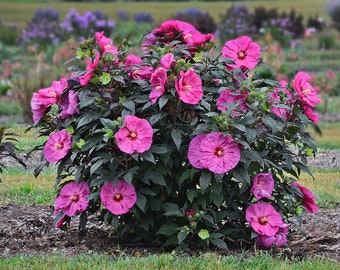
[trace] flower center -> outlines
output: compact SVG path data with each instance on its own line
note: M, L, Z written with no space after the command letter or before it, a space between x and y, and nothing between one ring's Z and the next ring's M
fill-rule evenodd
M309 89L305 89L301 92L304 94L308 94L311 93L311 90Z
M79 195L71 195L70 198L71 201L74 202L78 202L79 200Z
M129 137L133 140L135 140L137 137L137 133L135 132L130 132Z
M187 85L184 86L186 90L190 90L192 87L192 86L187 84Z
M50 92L51 97L56 97L58 95L56 93L52 91L53 92Z
M112 44L108 44L104 46L104 48L105 50L109 50L112 46Z
M155 90L161 90L162 88L162 86L157 86L156 85Z
M193 35L189 33L187 34L183 37L184 39L185 40L190 39L192 36Z
M259 217L258 220L261 225L266 225L268 221L267 217Z
M242 51L238 52L238 57L240 60L244 60L246 57L246 52Z
M223 149L219 147L218 146L215 150L214 155L218 157L222 157L224 153L223 154Z
M115 200L113 201L120 202L123 198L123 197L120 193L116 193L118 194L115 194L113 198Z
M64 148L63 147L63 144L61 143L54 143L55 148L60 149Z

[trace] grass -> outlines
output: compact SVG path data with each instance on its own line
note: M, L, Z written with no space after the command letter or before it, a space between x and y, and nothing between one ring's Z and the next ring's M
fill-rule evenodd
M71 7L75 8L78 12L82 14L86 11L91 11L100 10L111 19L118 20L117 13L120 10L125 10L130 16L137 12L146 12L151 13L157 25L161 22L169 18L174 15L179 11L189 8L194 7L207 11L214 19L217 24L220 20L220 14L224 14L234 3L230 1L206 2L191 1L179 2L174 1L170 2L132 2L126 1L104 2L76 2L38 1L29 1L21 0L11 1L0 0L0 6L2 21L9 23L18 24L23 27L33 16L38 8L44 9L48 7L57 10L60 14L60 20L63 21L67 13ZM324 14L325 0L306 0L294 1L290 0L274 1L246 1L251 11L256 7L265 6L267 9L276 8L280 11L285 11L289 13L293 6L297 14L303 13L305 21L308 17L317 15L322 16L325 21L329 21L329 16Z
M335 262L329 260L319 259L308 260L304 261L292 260L282 257L275 258L266 253L259 252L254 256L247 256L247 254L240 256L223 256L213 253L206 253L199 256L189 256L173 254L150 255L143 257L122 254L118 258L108 254L78 255L72 256L66 256L58 254L43 256L36 256L32 257L26 256L19 256L9 259L3 259L0 263L0 268L4 270L17 269L43 270L48 269L68 270L75 269L98 269L102 270L109 269L145 269L149 270L156 269L179 269L194 270L207 269L226 270L251 269L272 270L270 269L281 270L287 269L296 270L307 270L311 269L324 270L334 270L339 269L339 265Z
M38 204L51 204L54 202L54 198L56 194L53 186L55 181L56 173L55 169L51 168L43 171L38 177L34 177L32 170L24 170L19 167L12 168L8 166L1 175L0 192L0 202L11 202L17 204L25 205Z
M328 170L322 169L316 169L312 170L314 178L304 172L299 179L299 183L313 191L313 193L316 197L316 202L320 208L329 209L333 209L340 206L340 169L332 169Z
M320 135L311 128L307 129L315 139L316 141L317 148L321 151L323 150L340 149L340 122L335 122L337 123L321 123L320 122L319 127L321 130L322 134Z

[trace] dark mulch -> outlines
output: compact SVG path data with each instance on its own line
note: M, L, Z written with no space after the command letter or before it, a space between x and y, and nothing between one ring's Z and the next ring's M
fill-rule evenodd
M156 248L140 245L126 245L127 243L121 242L119 251L118 248L118 242L110 227L98 221L96 216L90 216L86 230L79 231L76 217L72 222L68 231L64 231L54 228L52 222L53 211L52 206L27 206L8 204L4 204L0 206L0 256L9 257L21 254L30 255L59 253L67 255L99 253L106 252L115 255L119 255L122 251L126 254L145 255L152 253L160 253L163 251ZM340 263L340 208L331 210L321 210L317 213L312 215L305 215L303 218L303 224L304 236L299 230L293 230L289 235L289 243L287 247L276 249L273 253L284 254L291 258L307 259L311 258L322 257L328 258L336 261ZM240 254L240 249L231 249L226 251L216 251L221 254L226 255L235 255ZM250 248L249 253L254 253L254 248ZM196 251L187 251L192 255Z

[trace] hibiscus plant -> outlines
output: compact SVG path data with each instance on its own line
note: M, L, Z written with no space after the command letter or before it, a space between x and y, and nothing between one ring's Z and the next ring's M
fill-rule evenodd
M311 173L307 165L307 157L316 154L315 141L306 130L307 124L316 127L318 116L313 110L320 101L315 90L309 83L310 76L301 70L291 82L277 82L259 77L256 68L262 64L260 46L246 35L226 42L221 50L216 47L213 34L202 34L190 24L175 20L164 22L147 36L138 51L130 40L113 40L100 31L80 44L69 78L62 78L34 94L31 102L34 124L41 136L47 136L46 142L33 150L43 150L45 161L36 171L36 175L49 163L58 164L56 186L58 193L55 202L55 223L57 227L67 226L73 216L79 215L81 227L85 227L88 214L96 214L112 226L124 245L124 239L177 249L210 245L225 249L229 245L254 242L263 247L286 245L290 223L303 212L317 212L315 198L309 190L297 183L301 172Z

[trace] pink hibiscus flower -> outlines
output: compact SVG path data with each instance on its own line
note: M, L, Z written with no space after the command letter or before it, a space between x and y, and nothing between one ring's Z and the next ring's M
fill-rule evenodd
M118 180L116 186L110 181L103 185L100 193L100 197L103 204L105 208L109 210L112 213L116 215L121 215L127 213L134 205L136 203L137 197L134 186L130 184L124 180Z
M56 211L62 211L66 215L70 217L74 215L82 212L88 207L89 203L87 199L91 193L88 184L85 182L71 182L66 184L61 188L60 193L55 200L55 207Z
M260 173L255 176L252 180L252 186L251 191L253 194L256 200L258 200L262 198L270 198L273 190L274 188L274 181L273 177L271 173Z
M250 37L246 36L242 36L233 40L227 41L224 45L222 49L222 56L233 60L236 63L229 65L234 68L251 69L255 68L260 58L261 50L260 46L256 43L252 41Z
M277 104L276 103L281 101L281 96L290 100L291 101L285 105L290 106L293 102L294 104L294 100L292 100L292 95L291 93L286 87L288 83L285 81L280 81L280 86L281 84L282 88L275 88L273 92L270 95L269 100L272 102L271 111L279 117L281 117L285 119L288 119L291 115L291 114L288 109L277 106Z
M160 67L155 70L155 71L152 75L150 80L151 86L152 87L151 90L149 97L152 103L154 104L159 98L159 97L163 95L165 91L165 85L167 78L167 72L165 68Z
M314 213L318 212L318 207L316 203L316 199L312 192L307 188L303 186L296 182L292 183L291 186L297 187L300 191L302 193L302 197L297 196L302 200L302 203L308 213Z
M42 104L41 105L40 99L41 101L41 97L38 91L37 93L33 93L33 95L31 101L31 109L33 121L35 122L43 118L47 110L47 107Z
M166 68L164 69L168 69L170 68L172 63L173 63L174 57L175 56L171 53L169 53L165 54L160 60L160 63L161 67Z
M41 89L36 93L33 94L31 101L31 109L33 117L33 121L35 122L39 120L44 116L46 112L48 107L52 106L54 104L58 104L60 101L61 96L63 91L68 87L68 83L66 78L61 78L60 81L53 81L51 86L47 88Z
M150 66L141 65L143 62L141 58L135 55L132 54L128 55L124 63L124 70L131 69L128 76L132 79L141 80L145 80L150 79L151 75L153 72L153 68Z
M155 45L158 41L160 42L169 43L177 38L182 41L188 45L194 46L202 45L209 41L212 41L214 38L212 34L203 34L198 31L194 26L189 23L183 21L175 20L169 20L162 23L161 26L153 30L151 34L147 36L145 40L142 45L144 52L147 52L147 47Z
M284 246L287 242L287 235L289 227L289 225L284 223L279 229L277 233L274 236L258 235L256 239L256 245L260 247L269 248L273 246L280 247Z
M191 69L185 72L183 71L180 72L180 79L176 80L175 83L176 90L180 100L181 100L185 103L194 105L198 103L201 99L203 97L202 82L200 77Z
M76 114L79 114L79 108L77 107L78 105L79 100L78 93L72 90L70 90L62 96L60 104L60 106L62 110L60 114L61 119L64 119Z
M197 136L190 142L188 152L188 158L191 165L196 168L201 169L206 168L213 172L217 174L222 174L227 172L234 168L238 163L240 159L240 151L237 143L229 136L225 136L219 132L213 132L211 133Z
M279 230L283 225L282 217L280 215L274 208L272 205L266 202L258 202L250 205L246 210L246 221L250 224L254 231L261 235L274 236Z
M100 60L100 54L101 53L97 52L96 53L95 59L91 60L86 58L86 62L87 64L86 69L86 73L83 75L79 76L79 81L82 86L83 84L83 86L88 84L95 73L94 70L97 68L99 60Z
M44 147L44 154L47 161L53 163L57 162L61 159L66 156L71 147L71 135L64 129L62 130L57 132L53 132L50 134L48 139Z
M319 104L321 103L321 99L317 96L317 92L316 89L311 86L308 81L311 79L310 75L302 71L301 71L296 74L292 83L294 89L298 94L301 100L304 104L309 106L314 109L315 105L315 104Z
M188 159L191 165L196 168L201 169L205 169L206 167L206 165L202 163L201 159L202 155L201 148L200 146L203 139L205 138L206 134L202 134L195 137L190 141L188 149Z
M302 108L304 111L304 112L308 119L310 119L313 123L317 124L319 121L319 117L318 113L314 112L312 107L307 106L302 106Z
M238 109L233 109L230 115L232 117L238 116L241 112L247 112L248 110L248 106L246 105L246 101L248 94L248 92L242 92L239 90L231 90L227 89L227 90L222 91L219 96L216 103L217 105L217 109L222 111L223 110L228 110L228 104L233 103L238 103L239 105Z
M108 53L117 54L117 49L112 43L112 39L108 38L104 36L104 31L100 32L96 32L95 34L95 38L96 40L103 52L103 54Z
M122 122L126 125L119 129L115 136L118 146L121 151L129 154L136 153L141 153L146 151L150 148L152 143L153 133L152 127L148 121L137 117L132 115L127 115Z

